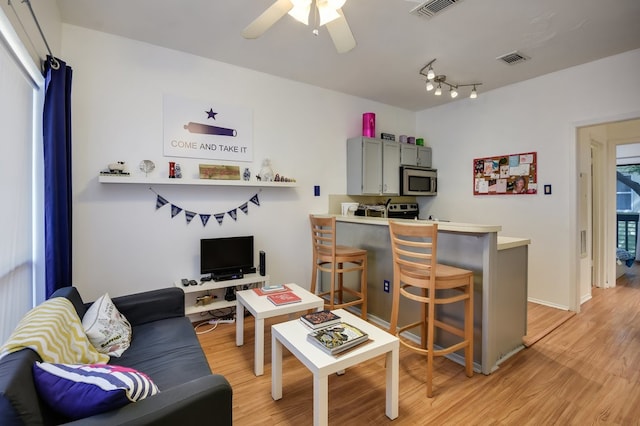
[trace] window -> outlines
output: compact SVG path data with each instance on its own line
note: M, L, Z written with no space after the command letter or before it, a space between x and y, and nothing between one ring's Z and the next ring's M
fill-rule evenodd
M0 95L0 127L2 131L2 140L0 144L0 165L3 177L0 181L0 197L2 204L0 211L0 295L0 343L6 340L24 314L33 307L36 299L41 298L44 292L43 248L42 157L42 112L44 85L42 76L20 42L4 13L0 9Z

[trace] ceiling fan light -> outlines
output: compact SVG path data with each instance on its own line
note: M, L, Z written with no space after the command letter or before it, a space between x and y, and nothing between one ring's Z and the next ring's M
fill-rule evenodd
M294 6L288 13L291 16L298 21L308 26L309 19L309 15L311 6L311 0L290 0Z
M426 85L426 91L430 91L434 89L434 85L433 85L432 81L427 80Z
M322 3L316 2L318 8L320 19L320 23L319 21L320 26L324 25L340 17L340 14L333 8L325 2Z

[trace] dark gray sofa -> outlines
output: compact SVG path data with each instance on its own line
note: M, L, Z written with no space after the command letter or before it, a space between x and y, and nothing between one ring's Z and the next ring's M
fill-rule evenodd
M147 374L160 389L160 393L138 402L129 404L119 409L86 418L69 423L75 425L183 425L204 423L212 425L232 425L232 388L223 376L212 373L190 322L184 313L184 292L178 288L168 288L120 297L112 299L118 309L132 325L132 338L131 345L120 358L111 358L109 363L133 368ZM0 425L6 426L21 425L53 425L67 423L66 419L55 413L38 397L33 380L32 365L41 358L32 349L24 349L6 356L0 360ZM82 319L90 304L85 304L75 287L65 287L54 293L51 297L65 297L71 301Z

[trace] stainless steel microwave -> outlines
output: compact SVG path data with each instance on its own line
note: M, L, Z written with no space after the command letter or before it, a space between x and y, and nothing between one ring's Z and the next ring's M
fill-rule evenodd
M425 168L404 166L400 168L400 195L407 196L430 196L437 195L437 170Z

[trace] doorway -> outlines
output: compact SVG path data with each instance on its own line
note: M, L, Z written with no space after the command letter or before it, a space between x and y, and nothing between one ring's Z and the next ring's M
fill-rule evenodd
M591 298L591 287L614 287L616 279L616 258L615 254L616 240L616 149L618 145L640 143L640 118L633 118L586 126L577 128L577 165L578 169L577 196L577 233L578 241L577 278L574 290L575 311L579 312L580 305Z

